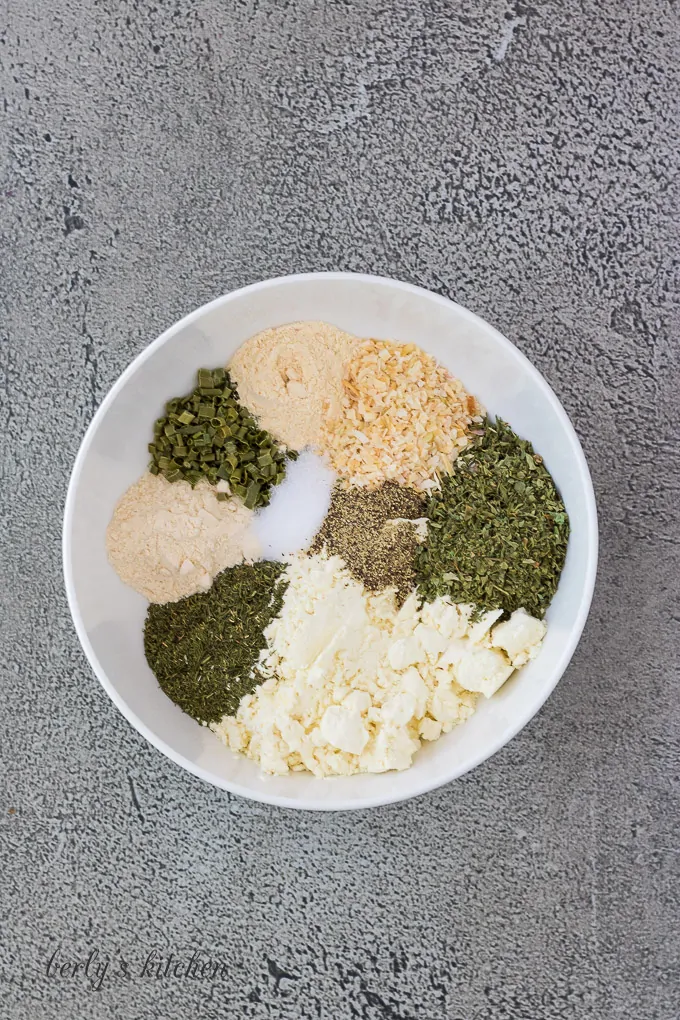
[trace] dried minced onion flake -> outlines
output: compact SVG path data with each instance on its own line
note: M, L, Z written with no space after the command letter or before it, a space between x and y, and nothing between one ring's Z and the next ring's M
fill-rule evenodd
M468 444L468 431L473 423L480 420L482 410L475 397L467 393L462 384L431 356L414 344L399 344L382 340L369 340L360 347L348 363L343 384L343 403L341 415L328 420L322 429L321 445L328 454L334 469L349 485L373 488L388 480L422 491L432 487L438 475L449 472L456 457Z

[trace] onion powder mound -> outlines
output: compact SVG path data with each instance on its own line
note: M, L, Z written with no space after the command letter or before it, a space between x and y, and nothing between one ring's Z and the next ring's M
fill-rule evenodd
M142 594L152 603L174 602L209 588L215 575L226 568L258 557L260 548L251 526L254 513L236 499L219 500L220 490L202 479L193 489L187 481L168 482L163 476L147 472L129 488L117 503L107 530L106 541L109 560L123 582Z
M329 324L318 321L302 321L264 330L250 338L236 351L229 365L229 372L238 389L239 398L257 418L261 426L295 451L317 444L323 420L340 412L342 401L342 382L346 365L352 353L364 341Z

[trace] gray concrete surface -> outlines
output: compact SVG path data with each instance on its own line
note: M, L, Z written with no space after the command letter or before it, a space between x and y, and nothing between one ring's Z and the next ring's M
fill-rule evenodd
M671 1L415 0L3 0L0 20L1 126L1 580L0 1016L4 1018L309 1018L385 1020L677 1020L680 986L677 884L680 861L678 655L678 288L673 276L678 224L678 9ZM60 521L68 474L85 428L104 393L131 358L180 315L235 286L289 271L334 268L390 274L450 295L490 320L518 344L551 381L579 430L593 473L601 514L602 563L591 618L572 665L544 710L510 746L466 778L419 801L357 815L325 816L290 813L228 797L173 767L128 726L98 686L76 641L61 585ZM216 978L141 974L153 950L187 963L193 950L226 966ZM60 971L93 953L89 976Z

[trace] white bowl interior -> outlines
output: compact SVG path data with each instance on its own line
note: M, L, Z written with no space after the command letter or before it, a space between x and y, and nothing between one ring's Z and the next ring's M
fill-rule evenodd
M78 634L98 678L129 721L175 762L216 785L261 800L299 808L335 809L369 806L418 795L466 772L507 742L538 710L564 671L582 631L591 599L597 556L597 533L594 498L588 470L576 435L551 389L519 351L484 321L459 306L423 290L385 279L348 274L311 274L270 281L232 293L191 314L153 343L132 363L105 399L86 435L72 475L64 521L64 555L67 592ZM144 658L142 635L147 602L120 581L106 558L105 531L118 497L145 470L151 426L169 397L191 390L198 367L224 365L247 337L266 327L304 319L326 320L354 334L416 342L440 360L495 414L505 418L520 435L530 439L547 464L565 501L572 527L567 559L558 591L548 613L548 633L538 658L520 671L464 725L422 749L407 772L321 780L300 772L284 777L263 777L255 763L232 754L209 730L196 724L162 693Z

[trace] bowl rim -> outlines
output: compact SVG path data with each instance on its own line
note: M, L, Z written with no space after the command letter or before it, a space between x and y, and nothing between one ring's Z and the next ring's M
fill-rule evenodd
M577 434L559 399L543 376L521 350L482 317L447 297L413 284L374 274L339 271L324 271L292 274L270 278L228 292L204 304L180 319L147 345L130 363L106 393L87 428L75 459L69 480L64 507L62 535L63 574L69 608L78 638L90 665L101 685L127 721L152 745L177 765L213 786L261 803L300 810L328 811L361 810L408 800L425 794L459 778L491 757L514 738L541 709L563 675L581 638L592 600L598 564L598 528L596 502L590 472ZM463 318L490 331L496 341L520 358L536 384L549 400L565 431L584 489L586 508L585 526L588 551L585 581L576 618L569 641L565 645L539 700L534 702L498 740L444 778L425 779L416 791L404 794L386 788L385 795L374 796L355 803L350 797L330 802L320 785L318 794L306 801L267 792L267 782L262 783L261 792L218 777L190 761L149 730L145 723L132 711L117 692L99 661L85 629L76 595L72 571L72 522L76 492L84 463L100 422L116 397L141 364L174 335L212 311L246 294L297 282L321 279L332 281L355 280L394 287L401 291L424 295L443 306L453 306Z

